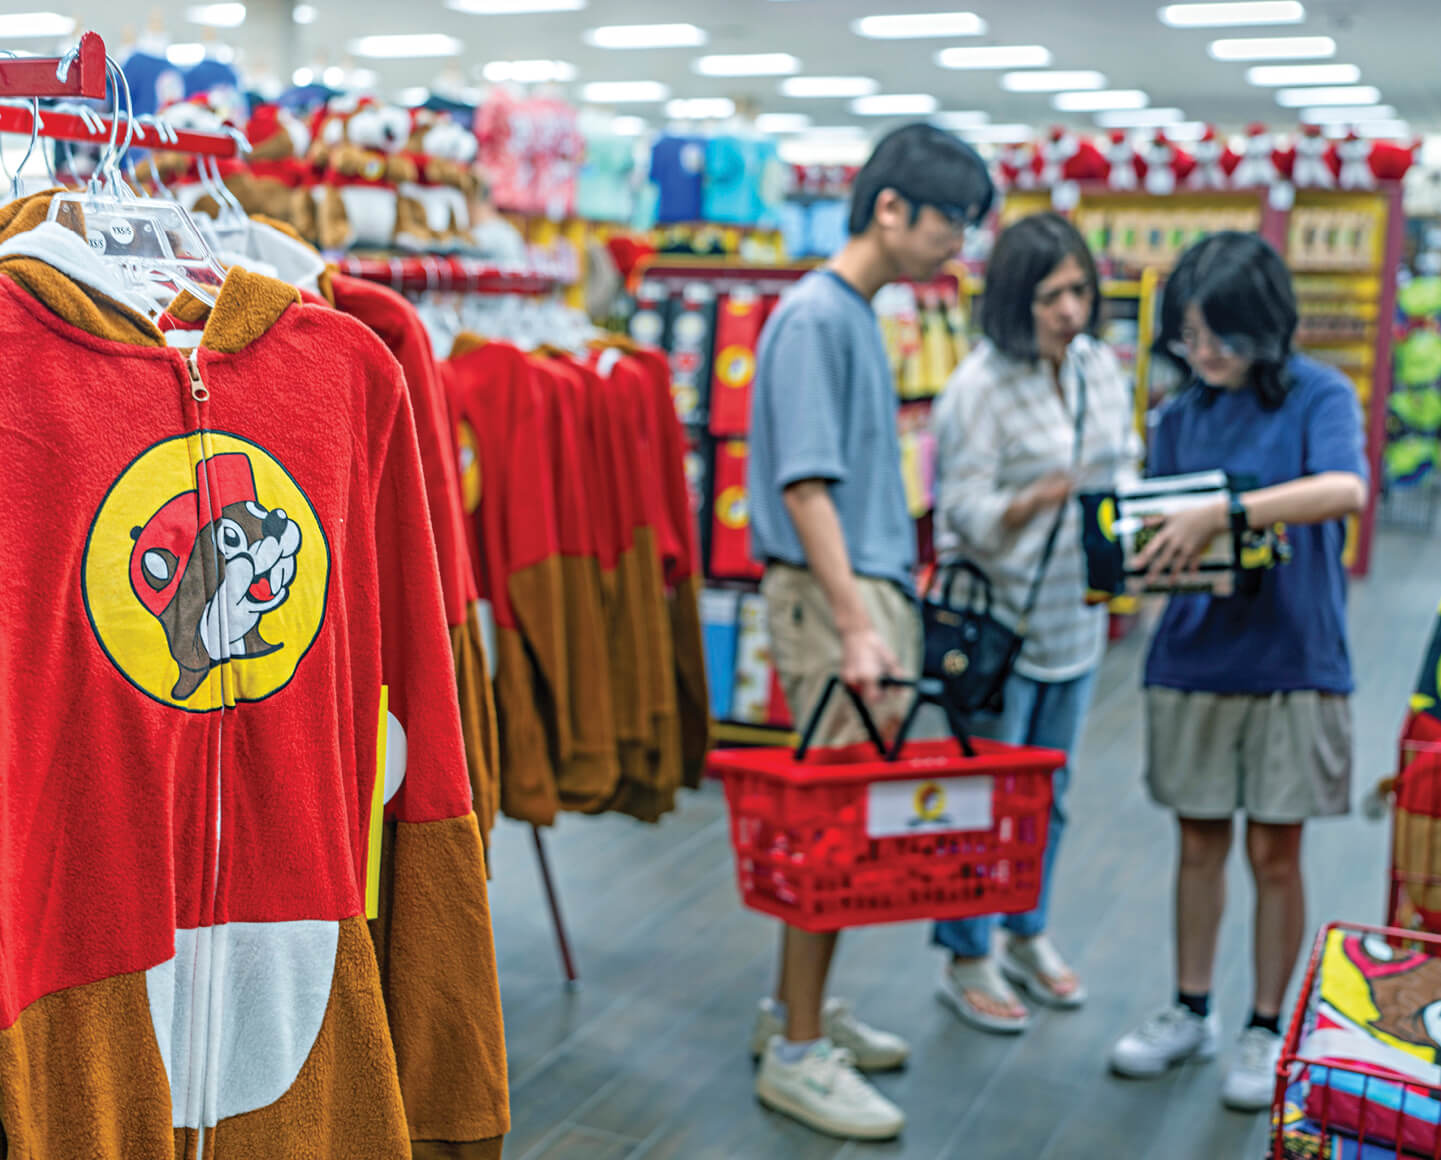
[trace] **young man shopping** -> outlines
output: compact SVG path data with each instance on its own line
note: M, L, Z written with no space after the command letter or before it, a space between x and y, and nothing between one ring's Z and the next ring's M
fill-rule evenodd
M896 388L871 300L883 286L898 279L932 280L961 249L966 230L989 212L994 192L983 160L960 140L928 124L912 124L886 135L860 172L853 187L849 241L827 265L802 279L776 308L761 337L752 405L749 486L753 552L767 566L761 588L767 604L774 660L795 721L804 724L827 681L837 673L886 719L903 708L882 694L882 679L917 675L922 633L914 604L915 531L905 501L896 418ZM858 1073L900 1066L909 1052L903 1040L861 1024L845 1003L825 999L825 985L838 936L784 928L776 996L760 1005L752 1048L761 1059L756 1091L761 1102L829 1135L881 1140L900 1133L905 1116ZM864 737L851 705L836 697L815 738L818 745L846 744Z

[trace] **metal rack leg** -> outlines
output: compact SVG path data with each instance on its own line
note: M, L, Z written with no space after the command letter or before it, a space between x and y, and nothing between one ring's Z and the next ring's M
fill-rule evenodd
M561 958L567 985L574 988L579 982L579 975L575 965L563 917L561 913L540 828L533 825L532 830L536 854L543 885L551 915L558 948Z

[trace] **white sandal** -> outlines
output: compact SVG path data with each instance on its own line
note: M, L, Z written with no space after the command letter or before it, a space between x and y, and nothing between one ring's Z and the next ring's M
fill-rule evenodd
M1011 937L1001 955L1001 970L1008 979L1022 989L1035 1001L1057 1009L1077 1009L1085 1003L1087 994L1085 986L1065 962L1047 936L1043 934L1031 938ZM1067 994L1055 990L1054 981L1069 976L1076 980L1075 988Z
M1031 1015L1004 976L993 957L982 959L949 962L944 969L937 994L939 999L964 1021L981 1030L994 1033L1015 1034L1022 1032L1030 1025ZM975 991L998 1003L1013 1005L1025 1013L1019 1016L1000 1016L981 1011L968 996Z

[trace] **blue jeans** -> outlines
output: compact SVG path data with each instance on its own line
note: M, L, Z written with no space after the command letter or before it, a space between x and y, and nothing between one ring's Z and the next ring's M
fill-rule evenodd
M1070 754L1076 745L1091 698L1095 674L1093 670L1073 680L1055 683L1036 681L1012 672L1006 683L1004 712L999 715L983 714L973 717L971 727L976 736L1009 743L1056 749ZM1026 938L1045 931L1053 867L1067 819L1063 804L1070 777L1069 762L1053 774L1053 802L1038 908L1027 913L1006 915L1002 920L1006 930ZM992 932L999 916L994 915L935 923L931 942L964 958L980 958L989 954Z

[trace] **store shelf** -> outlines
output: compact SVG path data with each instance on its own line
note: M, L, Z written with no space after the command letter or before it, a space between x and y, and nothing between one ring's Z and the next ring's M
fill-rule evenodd
M481 293L544 294L563 288L568 282L557 273L535 269L521 270L500 268L477 260L457 257L424 256L397 258L346 257L336 263L340 272L349 276L386 284L397 290L458 290Z

